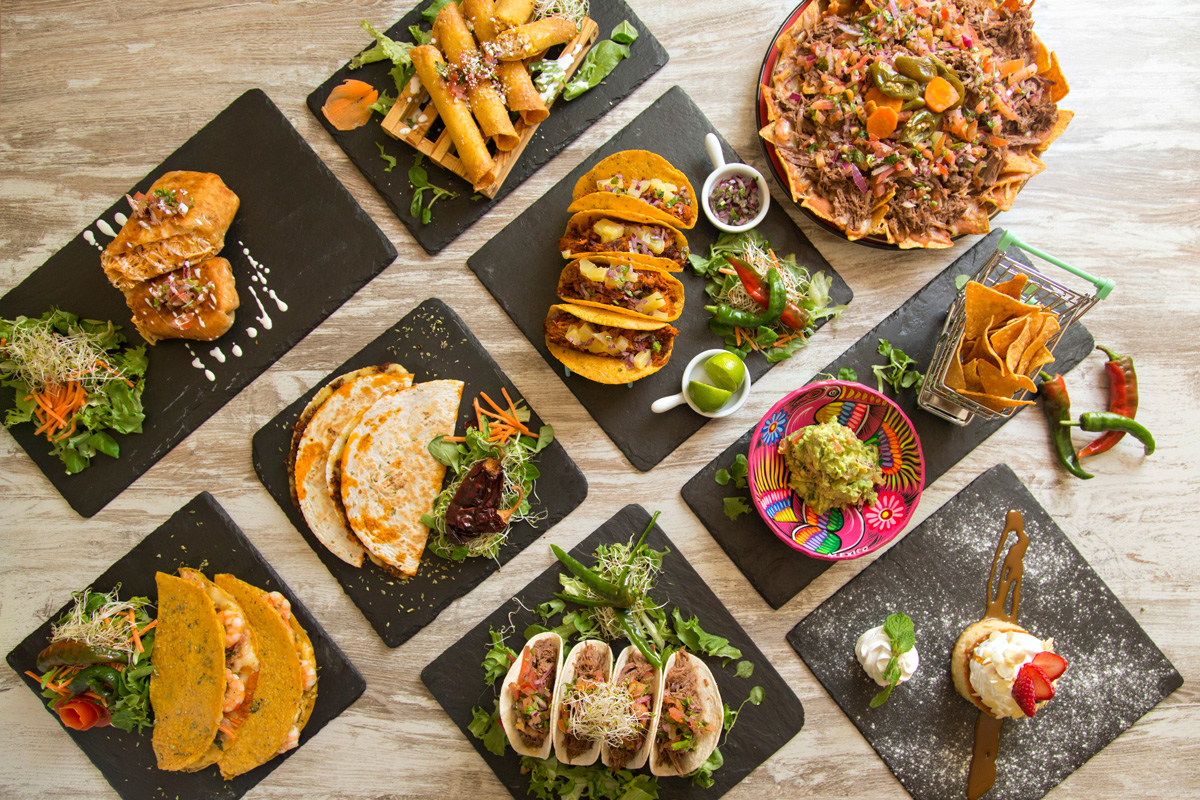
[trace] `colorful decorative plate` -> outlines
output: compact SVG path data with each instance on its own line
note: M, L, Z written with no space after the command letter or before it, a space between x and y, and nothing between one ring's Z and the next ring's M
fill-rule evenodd
M757 426L750 442L748 460L749 484L754 506L768 527L790 547L817 559L838 560L857 558L884 546L901 532L915 513L925 481L925 464L920 442L908 417L889 398L861 384L841 381L816 382L794 391L775 404ZM780 439L806 426L822 423L833 419L855 431L860 439L878 447L883 475L875 503L832 509L821 515L813 514L788 486L788 469L777 448Z

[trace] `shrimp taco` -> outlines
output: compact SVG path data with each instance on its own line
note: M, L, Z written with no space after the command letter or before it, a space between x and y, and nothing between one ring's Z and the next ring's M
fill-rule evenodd
M636 317L661 321L673 321L681 315L684 307L685 293L683 284L664 270L634 262L625 257L598 255L591 255L574 259L561 271L557 291L561 299L570 304L621 311Z
M658 154L644 150L627 150L612 154L599 162L576 183L569 212L608 210L640 214L658 219L676 228L691 229L697 221L699 208L695 191L686 176Z
M575 645L564 662L560 675L554 714L553 743L555 758L562 764L588 766L594 764L600 754L602 740L610 720L596 713L597 706L594 701L611 678L613 662L611 647L601 640L584 640Z
M618 211L582 211L571 216L558 248L567 259L590 254L616 255L673 272L682 271L687 263L689 252L686 239L680 231L659 219L639 213L624 210Z
M297 745L300 730L307 721L316 697L316 676L311 643L306 635L298 637L288 601L277 592L267 593L228 574L219 574L215 576L216 585L236 599L244 610L249 625L256 633L262 664L254 694L254 710L231 741L226 743L218 763L222 776L229 779L253 769ZM310 659L307 668L302 665L302 652Z
M635 770L645 766L654 740L653 734L657 727L663 678L661 670L654 667L635 646L630 645L625 648L619 656L612 672L612 682L617 688L627 691L631 699L630 712L637 721L630 733L611 742L604 742L601 747L601 762L612 770L628 769Z
M552 712L556 706L558 678L563 664L563 641L557 633L546 632L536 635L527 641L518 659L513 662L504 680L499 701L500 719L509 743L518 754L544 759L548 757L553 746L552 725Z
M152 658L155 671L150 683L150 698L155 714L153 745L159 769L195 772L221 760L230 742L238 740L251 715L250 710L258 695L261 666L259 639L239 601L195 570L182 568L178 577L156 572L159 610L158 632Z
M654 739L649 758L651 773L656 776L682 776L693 772L705 763L717 745L723 722L723 708L716 682L707 666L697 658L681 650L671 655L664 667L664 679Z
M551 307L544 323L545 342L550 353L571 370L588 379L602 384L622 384L638 380L660 370L670 359L677 330L665 322L630 316L614 311L560 303Z

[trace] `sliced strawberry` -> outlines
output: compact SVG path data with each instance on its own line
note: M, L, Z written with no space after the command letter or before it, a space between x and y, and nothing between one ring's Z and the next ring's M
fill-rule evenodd
M1052 684L1043 671L1037 666L1031 663L1022 667L1023 672L1028 670L1033 681L1036 699L1040 702L1051 699L1055 695L1055 690Z
M1047 679L1052 681L1055 680L1063 674L1067 666L1066 660L1057 654L1049 651L1044 651L1039 653L1033 658L1031 663L1038 667L1044 674Z
M1036 711L1036 692L1030 670L1023 667L1014 682L1012 689L1012 696L1025 715L1032 717Z

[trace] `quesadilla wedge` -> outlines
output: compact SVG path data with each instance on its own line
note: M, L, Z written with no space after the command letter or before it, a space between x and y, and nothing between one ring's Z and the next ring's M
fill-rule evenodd
M569 263L560 274L557 293L565 303L619 311L637 317L661 321L673 321L683 313L685 290L683 284L664 270L639 264L624 257L593 255L578 258Z
M689 252L686 239L682 233L663 221L643 214L625 211L602 210L598 211L582 211L571 216L558 248L567 259L590 254L616 255L673 272L682 271L687 263Z
M613 668L611 680L616 686L626 688L633 699L632 710L639 720L634 733L613 744L603 743L601 747L601 763L613 770L627 769L636 770L645 765L654 741L654 733L657 729L663 678L662 670L656 668L631 644L621 652Z
M672 654L664 666L663 686L654 739L649 758L651 773L656 776L682 776L694 772L706 761L716 747L722 730L723 708L716 682L707 666L699 659L681 650Z
M255 631L261 656L261 665L253 700L253 710L237 730L234 738L225 742L218 763L222 776L228 780L259 766L286 749L290 731L300 715L305 701L302 669L292 628L272 604L267 593L228 574L215 575L216 585L236 599L244 610L249 628Z
M562 764L589 766L595 763L600 754L605 720L587 711L590 699L611 680L613 660L610 645L600 640L584 640L574 646L565 660L560 674L554 711L553 746L556 759Z
M555 632L544 632L531 637L522 649L520 657L512 663L502 685L499 703L500 720L510 744L518 754L543 759L549 757L553 746L552 725L552 713L557 706L559 677L563 661L563 641Z
M428 452L428 443L439 434L454 435L464 382L453 380L433 380L416 385L404 391L386 395L369 407L347 439L341 462L340 491L348 522L368 553L387 570L401 578L415 575L430 530L419 520L441 490L446 468Z
M687 177L660 155L646 150L625 150L606 157L579 179L575 186L569 212L604 210L642 214L662 221L676 228L691 229L696 223L699 210L696 193Z
M544 324L545 341L549 352L571 370L590 380L606 384L622 384L641 379L661 369L670 359L677 330L667 323L630 316L613 311L567 304L551 306Z
M225 691L224 662L224 630L213 603L203 588L188 580L160 572L155 575L157 590L158 621L152 660L154 671L150 681L150 699L155 719L152 742L159 769L175 771L183 770L204 756L218 734Z
M299 418L294 429L287 467L292 498L314 535L336 556L347 563L361 567L365 551L350 527L339 495L330 491L327 466L333 446L359 416L385 394L406 389L412 385L413 376L396 364L383 364L353 371L335 378L314 395Z

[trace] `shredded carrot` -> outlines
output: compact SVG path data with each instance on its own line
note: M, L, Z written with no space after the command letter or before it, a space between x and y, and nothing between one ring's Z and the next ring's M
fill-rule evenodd
M359 128L367 123L372 113L371 106L378 98L378 92L368 84L358 80L348 79L333 89L322 108L322 112L326 119L339 131L347 131Z
M482 430L483 426L482 417L482 412L477 398L473 400L473 406L476 413L476 426L478 430Z
M772 345L772 347L780 347L784 346L800 334L794 333L792 334L788 334L777 339Z
M140 637L136 623L135 614L133 610L129 609L126 616L128 620L131 629L133 641L137 652L142 653L144 650Z
M443 437L443 441L460 443L465 441L465 437L449 436Z
M26 670L23 674L27 675L40 683L42 682L42 677L32 672L33 671Z
M158 620L156 619L150 622L143 628L138 632L139 636L143 636L149 631L157 626Z
M227 723L223 721L218 725L218 730L227 735L231 739L236 738L236 734L232 727Z
M502 387L502 393L509 405L511 417L514 427L532 437L532 432L519 420L515 404L510 397L504 387Z
M737 274L732 268L725 267L718 269L718 273L725 275L733 276Z
M742 342L742 329L735 326L735 333L736 345L740 346Z

